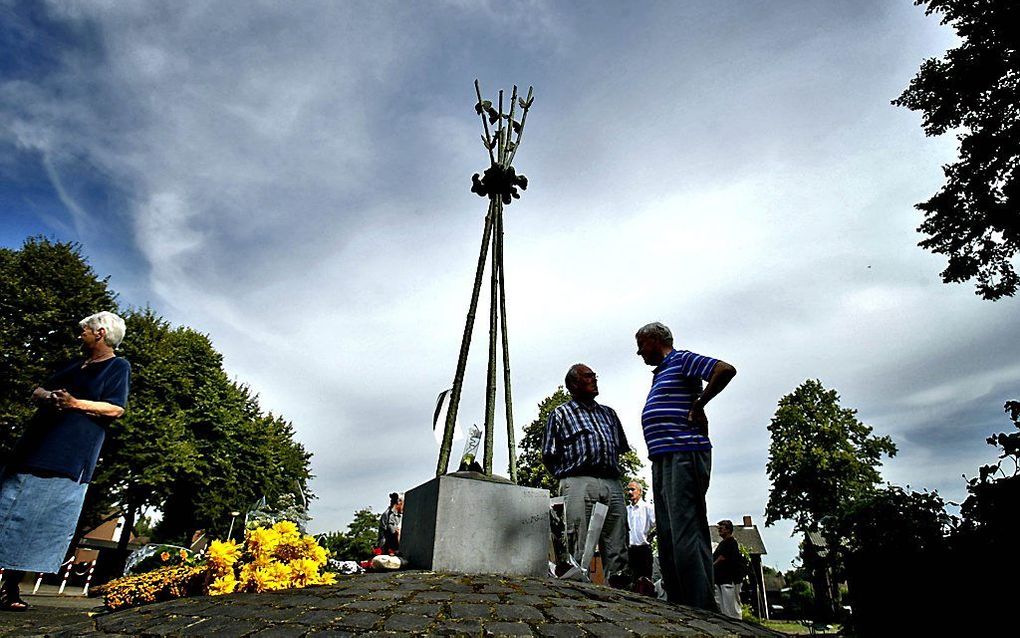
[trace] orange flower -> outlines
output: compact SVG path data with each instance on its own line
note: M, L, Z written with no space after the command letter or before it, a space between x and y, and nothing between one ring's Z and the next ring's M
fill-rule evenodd
M170 555L167 551L163 551L160 555L161 560L164 562L168 561L170 559Z

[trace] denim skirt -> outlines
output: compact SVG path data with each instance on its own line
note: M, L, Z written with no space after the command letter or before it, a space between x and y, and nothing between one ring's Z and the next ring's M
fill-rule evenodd
M61 477L43 477L22 473L4 475L0 484L0 568L31 572L58 573L66 555L80 516L88 484Z

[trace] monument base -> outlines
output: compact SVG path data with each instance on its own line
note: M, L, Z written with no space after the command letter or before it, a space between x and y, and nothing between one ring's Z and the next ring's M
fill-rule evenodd
M459 473L435 478L406 492L400 542L400 552L412 568L444 572L541 576L548 573L548 555L550 538L549 515L549 491L500 482L487 477L469 478Z

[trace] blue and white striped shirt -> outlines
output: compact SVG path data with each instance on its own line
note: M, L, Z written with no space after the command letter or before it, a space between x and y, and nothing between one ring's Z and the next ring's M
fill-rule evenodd
M542 455L551 473L557 478L572 476L595 476L603 478L615 478L619 476L618 456L630 448L618 416L612 408L593 402L588 407L574 399L555 409L548 417L544 435Z
M653 381L642 414L642 427L651 460L669 452L708 450L712 447L707 436L698 433L696 426L688 421L689 408L702 393L702 380L708 381L711 371L719 360L687 351L673 350L653 372Z

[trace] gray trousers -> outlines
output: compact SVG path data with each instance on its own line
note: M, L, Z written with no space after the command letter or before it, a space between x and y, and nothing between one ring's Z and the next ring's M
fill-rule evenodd
M706 497L711 471L711 450L669 453L652 461L652 478L662 583L670 602L715 610L712 552L707 517Z
M599 503L607 504L608 510L599 541L605 578L627 573L628 527L625 499L619 480L580 476L561 479L559 483L559 494L564 497L564 519L567 550L580 565L588 530L588 526L594 504Z

